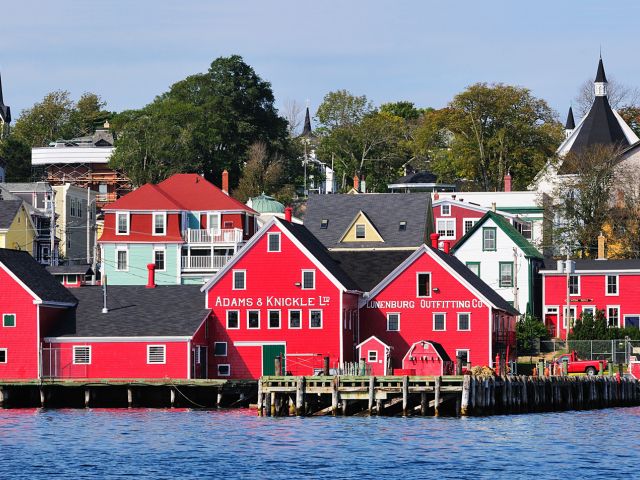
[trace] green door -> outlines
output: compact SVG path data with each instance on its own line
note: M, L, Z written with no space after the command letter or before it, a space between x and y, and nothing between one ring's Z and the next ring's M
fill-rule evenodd
M262 372L263 376L283 375L286 370L285 367L285 344L281 344L277 345L262 345ZM275 372L275 359L280 355L282 359L282 372Z

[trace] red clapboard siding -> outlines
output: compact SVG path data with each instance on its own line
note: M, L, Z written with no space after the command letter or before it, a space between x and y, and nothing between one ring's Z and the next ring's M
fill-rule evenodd
M437 219L455 219L456 228L455 235L455 239L445 239L451 242L452 247L464 234L464 219L479 219L484 215L485 211L479 211L469 208L465 208L461 206L453 204L449 204L451 213L448 217L441 214L441 210L442 204L433 206L434 226L437 226Z

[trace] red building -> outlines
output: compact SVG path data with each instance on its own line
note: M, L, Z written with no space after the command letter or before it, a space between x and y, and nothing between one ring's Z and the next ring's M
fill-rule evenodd
M355 350L358 322L358 287L330 256L325 248L304 226L290 222L290 208L286 220L273 218L256 234L220 272L203 287L207 297L207 308L211 309L216 347L210 377L254 378L275 373L275 357L282 356L283 371L296 375L311 375L323 367L323 357L329 357L330 367L335 369L355 360Z
M437 343L422 340L414 343L407 352L404 357L402 363L402 368L406 374L422 376L433 376L452 375L454 372L453 363L448 355L441 345Z
M358 357L360 359L364 359L367 364L370 368L370 375L380 376L389 375L392 374L389 367L390 353L391 348L375 336L372 336L367 339L356 346Z
M90 266L86 264L80 264L76 265L46 266L46 268L61 284L67 288L77 288L87 284L87 277L92 276L93 272Z
M597 260L577 259L572 261L574 266L568 280L564 261L560 261L540 271L543 281L543 308L545 324L553 337L566 338L568 319L572 321L586 313L595 314L596 310L602 310L610 326L640 328L640 259L614 260ZM567 296L569 300L569 313L567 316Z
M391 348L392 368L402 368L405 355L416 342L426 340L440 344L451 359L462 355L463 362L475 365L492 365L498 353L509 360L515 357L515 320L518 312L492 289L456 258L435 248L423 245L409 256L360 300L360 334L365 338L373 334ZM438 244L437 234L432 242Z

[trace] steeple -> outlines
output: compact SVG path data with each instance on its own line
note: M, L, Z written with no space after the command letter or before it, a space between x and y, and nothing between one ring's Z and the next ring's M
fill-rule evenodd
M594 84L594 91L596 96L607 96L607 81L602 59L600 55L597 72Z
M302 133L302 136L307 137L311 135L312 134L310 116L309 108L307 105L306 110L304 125Z
M5 123L7 124L11 122L11 116L10 107L5 106L3 99L2 87L1 74L0 77L0 124ZM1 137L1 131L0 134Z
M565 136L568 138L574 130L575 128L575 122L572 107L570 107L568 113L566 122L565 127Z

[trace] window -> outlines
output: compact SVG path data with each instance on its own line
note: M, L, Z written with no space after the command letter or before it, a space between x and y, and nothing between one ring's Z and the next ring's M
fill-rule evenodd
M78 282L78 275L67 275L67 280L66 280L68 284L77 284Z
M155 269L158 271L164 271L165 269L165 251L163 250L154 250L154 259Z
M268 313L268 328L271 329L277 329L281 328L280 315L280 311L278 310L269 310Z
M523 222L519 225L521 225L520 232L523 236L525 238L528 240L532 240L532 223L530 222Z
M16 325L16 314L4 314L3 317L3 327L15 327Z
M73 364L91 364L91 346L73 346Z
M570 295L579 295L580 293L580 277L577 275L570 275L569 278L569 284L568 286Z
M153 235L166 235L166 213L153 213Z
M457 314L458 318L458 330L461 331L469 331L470 329L470 313L459 313Z
M356 239L365 239L366 235L366 231L365 226L364 224L356 224Z
M569 314L567 316L567 310L566 306L564 307L563 308L563 328L567 328L567 319L569 318L571 321L571 327L574 324L576 316L576 308L575 306L571 306L569 310Z
M117 231L117 235L129 235L129 212L117 212L116 215Z
M417 297L431 297L431 287L430 283L431 275L430 273L417 273Z
M590 315L593 317L595 317L595 307L593 306L583 306L582 311L582 315Z
M250 329L259 329L260 327L260 311L256 310L249 310L247 313L247 328Z
M227 342L214 342L214 356L227 356Z
M513 262L499 262L499 287L513 287L513 272L514 266Z
M496 251L496 227L485 227L481 230L483 230L483 251Z
M280 252L280 233L269 233L268 236L268 252Z
M371 362L377 362L378 358L378 352L375 350L368 350L367 355L368 361Z
M405 221L400 221L399 226L399 231L406 231L407 227L407 222Z
M480 277L480 262L466 262L466 266L475 274L479 277Z
M440 236L441 239L455 239L455 223L456 223L455 219L437 219L437 232Z
M310 328L315 329L323 328L322 327L322 310L311 310L309 314L310 322Z
M116 271L128 271L128 250L126 249L120 248L116 250Z
M462 233L466 234L477 222L477 219L464 219L463 224L464 228L464 232Z
M451 214L451 210L450 208L451 206L447 204L443 204L445 205L441 205L441 215L444 216L450 216Z
M607 315L608 325L611 327L619 327L620 325L620 311L619 313L620 308L617 306L608 306L607 309Z
M302 289L315 289L315 270L303 270L302 273Z
M166 364L166 345L147 345L147 364Z
M224 229L232 229L234 228L234 224L233 221L224 221L223 226Z
M294 329L300 329L301 327L301 311L299 310L289 310L289 328Z
M233 290L245 290L246 288L246 271L244 270L234 270L233 273Z
M218 376L230 376L230 364L218 364L217 367Z
M7 354L8 356L7 349L5 348L1 349L0 350L0 364L6 364L7 362Z
M463 365L468 363L470 362L469 357L469 350L467 349L456 349L456 357L460 357Z
M235 310L231 310L227 311L227 329L239 329L239 311Z
M607 275L606 279L607 285L607 289L606 294L610 296L614 296L618 295L618 276L616 275Z
M387 331L400 331L400 314L398 313L388 313L387 316Z
M433 330L436 331L442 331L446 330L446 314L444 313L434 313L433 316Z
M320 228L322 229L326 229L328 228L329 220L327 219L322 219Z

